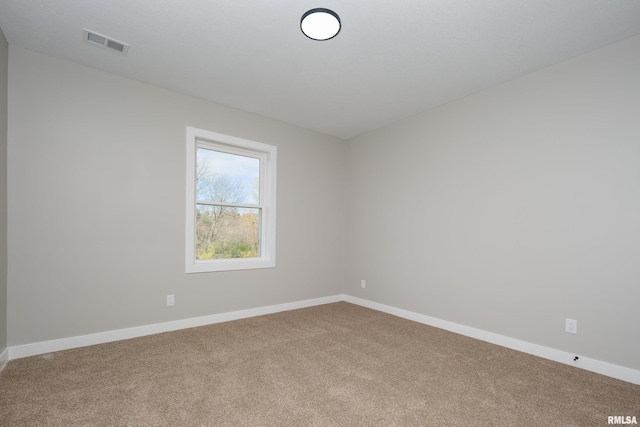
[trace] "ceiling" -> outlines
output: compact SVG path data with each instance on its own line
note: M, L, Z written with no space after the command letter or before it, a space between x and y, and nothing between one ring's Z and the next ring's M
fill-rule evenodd
M346 139L619 40L640 34L640 0L312 0L0 0L0 26L10 44L54 56L341 138ZM343 26L337 38L322 42L310 40L299 29L301 14L314 7L327 7L340 14ZM83 42L84 27L131 45L126 56Z

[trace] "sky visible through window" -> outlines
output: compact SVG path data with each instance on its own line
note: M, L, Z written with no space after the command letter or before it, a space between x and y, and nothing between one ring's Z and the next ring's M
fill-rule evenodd
M201 148L197 148L198 179L206 179L213 176L226 178L231 186L239 193L234 198L233 202L245 204L259 204L259 189L260 159ZM210 199L208 196L198 191L197 199L202 200ZM231 202L231 200L214 200L216 201Z

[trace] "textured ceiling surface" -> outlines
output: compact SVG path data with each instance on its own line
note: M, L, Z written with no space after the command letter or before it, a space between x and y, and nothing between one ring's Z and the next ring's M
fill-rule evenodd
M335 0L268 0L0 0L0 27L11 44L75 62L327 134L346 139L619 40L640 34L640 0L354 0L347 2ZM301 14L314 7L328 7L339 14L343 25L339 36L324 42L309 40L299 29ZM126 56L83 42L84 27L131 45Z

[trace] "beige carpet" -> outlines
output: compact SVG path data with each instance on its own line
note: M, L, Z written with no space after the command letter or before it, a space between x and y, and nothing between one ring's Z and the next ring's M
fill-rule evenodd
M640 416L640 386L620 381L528 355L346 303L338 303L10 361L0 376L0 426L423 426L605 426L610 415Z

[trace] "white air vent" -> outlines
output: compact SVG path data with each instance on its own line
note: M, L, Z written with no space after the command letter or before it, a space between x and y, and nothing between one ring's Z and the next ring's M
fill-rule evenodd
M94 32L86 29L84 29L83 32L84 37L84 41L99 46L103 47L121 54L126 55L128 51L129 45L103 35Z

